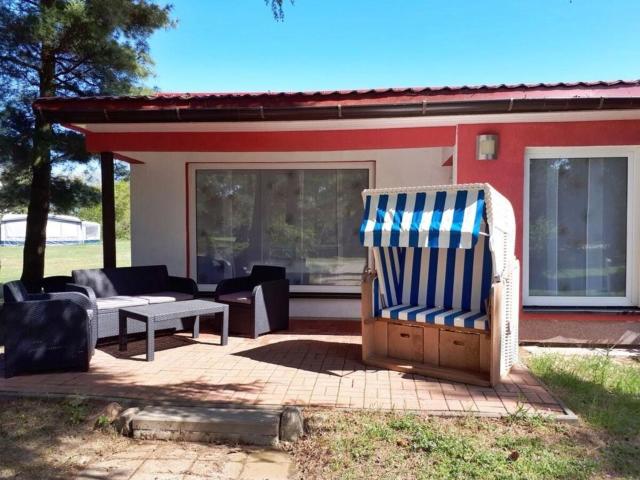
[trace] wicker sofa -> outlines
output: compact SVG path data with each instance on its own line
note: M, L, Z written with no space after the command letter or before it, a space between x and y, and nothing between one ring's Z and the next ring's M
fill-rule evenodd
M96 319L93 323L94 334L93 338L97 340L118 335L118 312L120 308L193 299L198 293L198 286L192 279L168 275L167 266L161 265L153 266L139 266L104 269L74 270L70 278L71 282L66 285L66 290L80 292L87 296L95 307L97 312ZM128 333L142 332L146 329L143 323L129 320L127 327ZM177 320L168 328L185 329L188 325L183 325L181 320Z

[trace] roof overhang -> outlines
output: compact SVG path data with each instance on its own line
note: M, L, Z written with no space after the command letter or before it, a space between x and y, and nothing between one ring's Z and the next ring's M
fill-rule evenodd
M135 162L135 152L321 151L366 149L448 147L455 145L457 125L470 124L627 120L640 120L640 81L586 83L392 89L320 92L162 94L144 96L41 98L33 103L34 112L47 122L60 124L85 134L87 149L92 152L111 151L127 161Z
M338 91L175 94L159 94L147 96L91 97L64 98L60 97L40 98L34 102L33 108L41 118L52 123L80 124L218 122L260 122L310 120L397 118L412 117L436 117L440 116L604 110L624 110L640 108L640 81L616 81L608 82L480 86L409 88Z
M263 106L251 107L215 108L180 106L165 107L161 105L150 108L129 108L125 106L109 105L102 106L99 102L89 105L77 105L71 102L51 108L45 99L38 100L34 105L35 112L44 120L51 123L72 124L160 123L203 122L258 122L308 120L357 119L422 117L436 117L440 116L559 112L611 110L627 110L640 109L640 97L627 98L605 97L598 98L511 99L493 100L433 102L427 100L411 103L389 104L360 104L324 106L297 106L277 107Z

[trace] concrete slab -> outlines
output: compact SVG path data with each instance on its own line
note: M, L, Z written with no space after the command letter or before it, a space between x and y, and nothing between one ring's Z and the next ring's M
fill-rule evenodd
M133 417L132 421L133 437L141 439L179 440L203 442L228 441L257 445L274 445L278 443L280 424L281 411L273 409L239 409L200 407L183 407L158 406L154 407L146 407Z

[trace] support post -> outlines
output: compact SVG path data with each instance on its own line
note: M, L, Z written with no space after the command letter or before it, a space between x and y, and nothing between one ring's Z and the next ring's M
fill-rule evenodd
M102 192L102 227L103 249L103 264L104 268L116 268L116 244L115 221L115 205L114 182L114 157L112 152L101 152L101 170Z
M361 325L362 347L362 360L366 362L374 352L374 346L375 326L372 320L374 313L372 310L372 301L373 295L372 288L373 274L371 270L366 268L361 277Z
M502 355L501 348L502 322L505 320L502 318L503 282L494 282L491 288L490 299L489 305L487 309L490 313L490 333L491 337L490 352L490 386L496 386L501 380L501 359Z

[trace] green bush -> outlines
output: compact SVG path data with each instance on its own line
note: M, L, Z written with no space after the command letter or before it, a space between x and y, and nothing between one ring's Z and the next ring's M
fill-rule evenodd
M125 240L130 239L130 184L128 180L115 181L115 188L114 192L115 202L116 226L116 238L120 240ZM99 203L91 206L84 207L79 210L78 215L82 220L102 223L102 205Z

